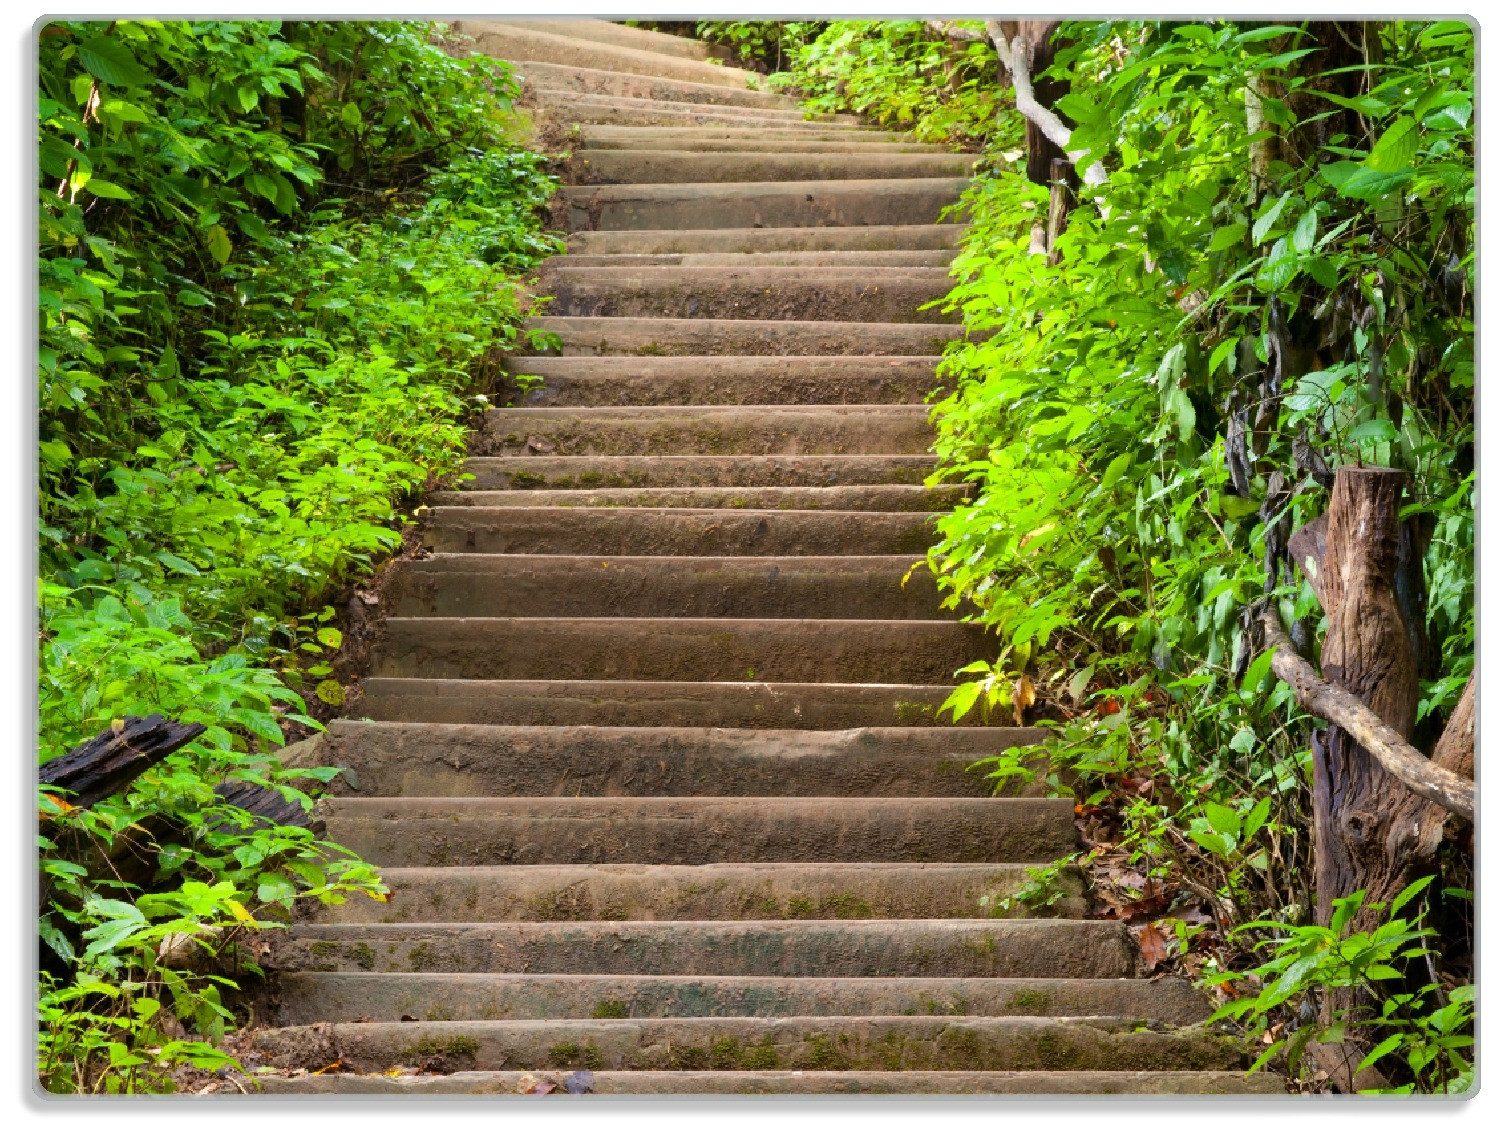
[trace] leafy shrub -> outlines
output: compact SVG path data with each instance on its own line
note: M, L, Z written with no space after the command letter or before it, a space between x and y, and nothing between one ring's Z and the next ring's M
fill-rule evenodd
M343 638L318 603L399 544L407 497L461 465L465 419L498 378L495 355L517 342L529 300L514 278L556 247L537 217L553 186L536 156L511 146L513 81L493 60L452 58L430 40L440 28L421 23L67 21L43 28L40 63L40 758L52 759L122 716L156 711L205 724L208 732L120 794L85 811L45 798L43 939L56 959L42 989L41 1079L53 1091L165 1091L179 1063L219 1067L230 980L202 962L189 970L160 953L174 939L217 949L243 941L243 928L276 924L296 901L384 891L370 866L299 828L264 828L225 809L212 790L223 779L269 784L303 805L331 772L290 766L268 751L291 725L315 727L298 687L336 705L342 695L328 662Z

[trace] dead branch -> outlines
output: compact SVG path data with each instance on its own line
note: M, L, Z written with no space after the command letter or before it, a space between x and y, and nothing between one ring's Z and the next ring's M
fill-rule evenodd
M1474 819L1475 790L1473 781L1435 763L1415 749L1375 713L1345 689L1325 681L1309 663L1296 654L1273 609L1265 611L1260 618L1268 646L1276 648L1271 665L1277 677L1291 686L1300 704L1310 712L1336 724L1372 756L1386 772L1421 797L1467 819Z
M1011 76L1017 109L1041 131L1045 137L1066 154L1076 168L1089 153L1068 149L1072 132L1057 114L1040 103L1035 97L1030 72L1030 50L1026 38L1019 36L1009 40L999 20L986 20L986 27L1003 65ZM1101 161L1096 160L1081 172L1083 183L1093 186L1103 185L1108 178Z

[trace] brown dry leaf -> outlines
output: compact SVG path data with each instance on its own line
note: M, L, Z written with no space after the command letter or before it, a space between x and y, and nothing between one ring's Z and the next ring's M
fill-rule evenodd
M1170 956L1167 940L1154 923L1146 923L1135 932L1140 948L1143 966L1148 972L1153 971Z
M1012 693L1012 702L1017 726L1024 724L1024 716L1025 710L1035 704L1036 698L1035 685L1029 676L1023 674L1016 683Z

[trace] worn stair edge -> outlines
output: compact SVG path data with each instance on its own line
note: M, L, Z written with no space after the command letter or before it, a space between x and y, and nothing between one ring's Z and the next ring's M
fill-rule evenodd
M695 230L629 230L576 232L567 237L569 254L637 254L791 252L902 250L956 250L968 228L965 224L941 224L876 225L849 227L760 227Z
M1069 1016L1112 1015L1174 1025L1189 1025L1206 1017L1209 1005L1187 979L925 978L811 978L779 977L491 974L395 972L291 972L281 975L274 996L274 1024L286 1025L317 1021L352 1021L363 1013L373 1021L415 1019L423 1021L573 1018L779 1017L818 1014L854 1016L966 1015L977 1016Z
M854 179L790 182L634 184L561 188L558 195L570 230L713 228L756 226L894 225L936 223L945 211L957 203L968 182L965 178L926 177L922 178Z
M328 798L320 807L330 838L382 866L593 863L703 864L712 863L877 861L882 862L1034 863L1054 861L1076 850L1078 840L1070 800L1026 797L991 798L950 796L848 797L807 796L395 797L368 796Z
M978 627L940 620L731 619L602 617L541 619L520 617L466 619L395 617L385 620L385 641L371 672L384 677L572 679L624 679L666 681L900 682L923 684L952 684L954 668L995 654L995 640Z
M551 19L532 19L507 17L503 20L463 20L455 24L456 28L467 30L471 26L498 26L536 31L574 40L583 40L595 43L702 61L711 57L723 60L731 59L733 53L730 48L696 39L673 35L605 20L582 17Z
M568 169L577 184L736 183L751 181L808 181L850 179L900 179L968 176L977 157L962 153L868 151L869 146L858 146L858 150L826 153L774 149L699 152L656 149L583 149L576 153Z
M918 485L858 485L842 487L758 488L726 487L566 489L562 490L473 490L432 492L428 497L431 507L467 507L500 508L517 507L628 508L779 511L804 510L887 513L948 512L970 493L962 484L925 487Z
M816 978L849 977L1118 978L1135 976L1135 945L1122 924L1069 919L951 920L629 921L349 924L305 924L277 937L269 955L270 966L282 970L321 971L500 973L761 976Z
M547 317L528 320L527 328L557 337L561 355L727 356L732 355L941 355L948 344L963 337L962 327L951 324L894 324L742 319L703 319L652 317Z
M523 80L548 91L560 91L569 94L643 99L666 104L684 104L714 108L741 107L774 112L787 111L801 118L802 112L795 99L758 89L697 80L701 76L675 77L552 62L524 60L513 62L513 69Z
M375 1069L422 1060L430 1067L498 1069L566 1064L588 1069L806 1069L1031 1070L1224 1070L1244 1061L1244 1048L1225 1035L1199 1028L1151 1029L1132 1019L1101 1017L1088 1018L923 1016L905 1017L798 1016L783 1018L709 1018L415 1023L338 1023L325 1027L286 1027L257 1033L255 1045L281 1064L317 1069L341 1060L346 1067Z
M655 486L800 486L920 483L938 467L932 455L887 454L737 455L676 455L656 456L558 456L526 455L468 458L463 470L473 477L467 484L479 489L508 488L526 489Z
M606 69L620 73L672 78L744 90L760 83L762 77L753 71L709 63L706 56L680 52L664 53L658 49L603 42L555 30L545 30L506 20L464 20L456 25L462 32L475 38L474 51L513 62L538 62Z
M512 554L458 552L432 554L419 560L400 560L393 566L383 599L394 616L598 617L607 616L674 616L712 618L933 619L951 621L923 555L750 556Z
M606 1096L635 1095L743 1096L748 1095L912 1095L1121 1096L1136 1097L1213 1095L1223 1097L1286 1094L1282 1079L1268 1072L1203 1071L937 1072L909 1071L873 1071L722 1072L718 1071L593 1071L592 1092ZM299 1076L257 1076L262 1093L303 1095L336 1094L360 1096L413 1095L436 1096L526 1094L542 1079L560 1090L574 1071L567 1069L525 1071L458 1072L450 1075L385 1076L340 1073Z
M339 906L315 910L308 918L333 923L419 922L434 915L456 922L579 920L713 920L1010 918L1033 916L1082 917L1081 881L1074 875L1057 883L1057 901L1036 911L1009 899L1044 867L1014 863L761 863L553 865L449 867L386 867L380 872L391 893L385 903L359 897Z
M548 797L837 796L859 794L974 797L994 792L977 761L1013 746L1041 744L1042 730L998 727L900 727L820 730L711 727L442 723L440 706L424 702L419 688L429 680L386 680L401 686L399 692L380 688L362 705L379 715L374 721L340 719L330 722L320 748L324 762L348 770L329 786L333 794L390 797ZM519 709L513 696L503 696L509 714Z
M740 270L759 269L939 268L946 269L954 258L954 250L859 250L675 253L651 254L607 253L590 254L568 253L551 258L542 264L542 271L549 275L577 268L707 268Z

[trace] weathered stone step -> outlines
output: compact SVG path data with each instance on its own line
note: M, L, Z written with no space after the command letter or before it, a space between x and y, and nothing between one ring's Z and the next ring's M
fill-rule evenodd
M677 486L850 486L873 484L919 484L937 467L935 457L918 455L848 455L761 456L757 455L579 456L533 456L469 457L464 470L474 478L466 485L479 489L507 488L526 489Z
M976 157L971 154L935 152L891 152L861 144L856 152L795 152L764 147L759 151L719 151L703 152L644 149L586 149L576 154L570 169L580 184L720 183L854 179L900 179L965 176L970 174Z
M647 98L635 98L598 94L581 94L561 90L537 88L538 98L546 114L567 123L606 125L635 125L770 127L821 130L842 126L852 129L860 127L857 119L839 114L807 119L801 111L727 105L706 105L689 102L662 102Z
M950 250L853 250L849 251L801 251L738 253L605 254L569 254L552 258L543 264L543 270L548 273L579 268L624 267L669 267L754 269L775 268L871 268L878 269L947 268L955 254Z
M632 488L552 490L466 490L429 493L429 501L434 507L463 506L493 508L524 507L625 508L679 508L769 511L808 510L876 512L948 511L968 493L962 485L868 485L843 487L758 488Z
M932 439L927 407L919 405L780 405L776 406L665 406L574 408L531 407L492 409L483 415L470 443L473 455L498 456L530 452L542 455L760 454L769 455L848 453L927 453Z
M596 680L464 680L368 678L352 715L378 720L529 726L633 726L776 730L852 730L873 727L922 728L951 726L949 715L938 710L950 692L947 687L894 684L740 683L672 683ZM962 719L965 725L983 725L978 706ZM1007 719L998 710L993 719Z
M1135 975L1135 947L1124 926L1112 922L1059 919L1014 920L682 921L428 923L414 924L297 924L272 950L272 964L279 969L331 971L585 974L767 976L814 978L846 977L1117 978Z
M621 74L640 75L709 84L744 91L760 83L760 76L754 72L730 66L709 64L702 55L667 55L658 50L578 38L565 32L538 29L498 20L466 20L458 24L464 33L474 37L473 51L516 63L544 63L602 69Z
M1047 862L1072 852L1078 845L1071 800L1017 797L818 797L757 796L705 797L384 797L330 798L321 805L330 838L380 865L462 865L621 862L669 863L878 861L883 862Z
M338 907L319 910L316 920L344 923L390 923L419 921L436 917L455 922L591 920L718 920L995 918L1032 916L1021 906L1005 911L998 905L1027 884L1029 873L1040 868L1021 864L853 863L737 863L697 865L647 865L643 864L384 868L380 876L392 892L388 902L378 903L362 897ZM1075 878L1060 885L1063 898L1047 915L1082 916L1081 886ZM633 1009L630 1016L665 1016ZM742 1010L735 1013L772 1013L793 1011ZM998 1012L1057 1012L1033 1009Z
M567 229L574 231L634 229L731 228L758 226L891 225L936 223L944 210L957 202L968 179L930 177L913 179L844 179L796 182L643 184L565 187L559 191Z
M392 972L295 972L281 976L276 1024L318 1021L351 1021L363 1014L373 1021L463 1021L616 1018L965 1015L972 1016L1115 1016L1171 1025L1190 1024L1207 1016L1208 1004L1187 979L855 978L493 974Z
M738 253L955 249L967 228L961 224L910 224L837 227L759 227L694 230L622 230L574 232L567 239L569 254L615 254Z
M592 1091L605 1095L877 1095L881 1094L950 1096L1008 1094L1051 1097L1088 1095L1157 1096L1285 1094L1284 1080L1265 1069L1254 1073L1231 1071L1060 1072L954 1071L800 1071L592 1071ZM394 1076L344 1073L298 1076L256 1076L264 1094L448 1095L508 1095L528 1093L542 1079L561 1090L574 1069L540 1069Z
M922 511L754 510L676 508L516 506L494 507L450 506L431 508L422 518L422 542L429 549L446 552L506 553L532 555L576 555L613 549L620 555L678 555L793 556L805 551L807 555L833 556L842 551L856 555L921 553L936 542L933 513Z
M736 405L869 404L917 404L937 385L935 356L704 356L652 357L620 356L592 357L514 356L505 359L505 368L512 376L539 379L541 383L524 395L522 403L529 406Z
M913 141L909 133L868 128L852 129L845 126L821 128L802 126L777 128L732 126L635 126L589 125L580 127L575 138L579 146L590 149L639 148L694 150L730 150L734 148L783 149L787 146L818 148L829 146L874 145L877 150L898 150L942 151L944 146ZM723 149L703 146L728 146Z
M649 680L654 681L752 681L951 684L954 669L995 654L995 641L976 626L941 620L707 619L651 617L539 618L441 618L391 617L384 622L384 645L375 658L373 674L389 677Z
M962 327L951 324L864 323L739 319L698 319L641 317L568 317L546 316L528 321L528 328L557 335L562 356L711 356L940 355L948 343L963 338Z
M950 619L922 555L876 555L736 557L694 556L476 554L452 553L396 562L384 596L390 613L400 616L656 616L859 619Z
M941 307L924 307L947 296L953 284L946 268L910 268L805 266L748 268L679 266L675 268L616 266L600 268L570 266L548 269L549 310L560 316L683 316L690 318L850 321L875 320L902 323L941 323L949 317Z
M476 25L488 28L497 26L542 32L573 40L583 40L587 44L600 44L701 61L709 58L728 59L734 54L729 48L700 40L629 26L622 23L590 18L569 18L550 20L507 17L503 20L462 20L454 27L464 34L474 35Z
M719 107L742 107L768 111L783 111L801 119L803 115L796 99L747 87L742 83L737 86L688 79L539 61L520 61L513 64L515 70L523 79L555 96L560 91L564 96L583 95L643 99L661 103Z
M317 751L319 762L354 769L352 777L336 780L330 791L391 798L619 796L724 797L861 796L981 797L993 789L971 765L1010 746L1039 743L1039 730L1008 728L860 728L826 731L818 730L648 726L440 724L420 707L419 680L406 680L406 689L395 696L409 713L392 721L331 721Z
M528 1068L565 1065L593 1070L724 1069L836 1070L841 1069L934 1070L1221 1070L1246 1062L1246 1050L1233 1037L1196 1027L1171 1030L1147 1029L1139 1020L1119 1018L980 1017L940 1016L797 1016L784 1018L590 1019L543 1021L333 1024L323 1031L293 1027L266 1030L256 1035L256 1048L267 1052L276 1064L317 1069L341 1061L346 1068L376 1070L431 1057L427 1066L449 1070Z

